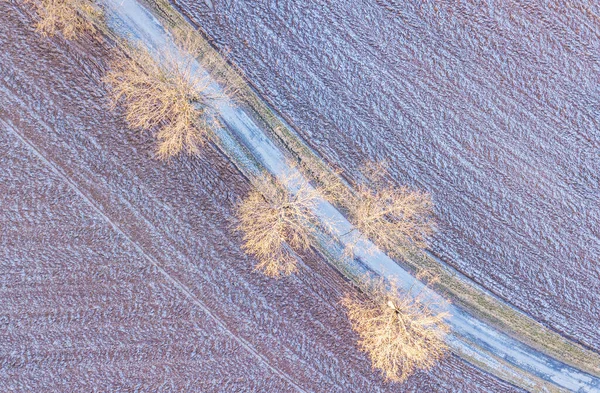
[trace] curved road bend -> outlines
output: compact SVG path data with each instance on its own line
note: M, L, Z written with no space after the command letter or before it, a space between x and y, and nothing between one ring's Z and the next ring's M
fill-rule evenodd
M465 311L451 304L447 308L452 316L448 321L453 331L448 343L456 351L461 353L467 350L472 353L481 354L480 359L491 361L482 351L486 351L515 367L561 388L577 392L600 392L600 378L588 374L548 356L532 348L478 320ZM220 117L229 130L255 157L268 170L276 176L284 176L297 172L287 164L283 152L277 147L243 109L237 107L225 97L216 103L220 111ZM125 37L132 36L140 40L150 48L174 48L173 43L157 19L135 0L103 0L106 5L109 24L117 33ZM442 300L438 295L431 291L381 251L376 249L370 241L360 239L356 248L356 257L370 269L386 277L397 280L399 284L405 288L422 288L433 299ZM341 234L349 232L352 226L335 207L323 199L316 212L319 217L335 223L333 231ZM359 236L355 234L355 238L350 238L345 242L354 242ZM224 130L219 137L230 138ZM244 154L240 151L233 151L232 155ZM231 143L231 149L236 149L235 143ZM198 64L198 72L203 72Z

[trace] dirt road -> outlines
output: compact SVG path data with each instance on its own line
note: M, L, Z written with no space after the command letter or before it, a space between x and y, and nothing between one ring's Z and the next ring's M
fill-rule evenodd
M348 286L321 259L308 257L298 276L280 281L268 280L252 270L256 262L242 254L239 236L231 230L234 204L248 189L247 183L219 153L209 146L198 159L182 158L165 165L152 158L152 137L132 132L115 116L105 111L104 87L98 82L110 53L105 45L89 39L71 45L59 38L42 39L32 30L29 18L8 1L0 3L0 87L0 277L0 388L4 391L128 391L283 392L301 390L320 392L451 391L480 392L516 390L452 356L429 374L418 374L403 386L385 384L371 369L367 357L356 349L354 335L337 301Z
M181 10L232 56L234 62L297 127L304 139L329 162L344 169L349 177L356 178L362 161L388 160L394 181L428 190L435 200L440 227L431 250L441 259L492 292L560 333L600 351L600 175L599 86L600 10L598 2L584 0L576 2L538 1L463 2L432 0L412 2L390 0L324 1L263 0L251 2L228 0L174 0Z

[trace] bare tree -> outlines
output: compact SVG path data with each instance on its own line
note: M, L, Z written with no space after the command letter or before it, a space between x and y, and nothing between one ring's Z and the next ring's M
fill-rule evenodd
M43 36L54 36L58 31L62 32L63 36L68 39L75 39L82 33L86 31L94 34L96 30L91 20L101 18L102 14L101 9L97 6L93 0L29 0L25 2L33 4L39 19L36 24L36 28Z
M361 232L376 244L391 252L400 245L414 245L423 248L426 244L426 239L433 233L434 227L432 214L433 204L429 195L424 192L412 190L407 187L388 187L380 189L373 189L360 184L357 189L357 196L355 204L350 212L352 221Z
M362 236L369 238L374 244L391 253L396 253L399 248L408 246L422 248L426 246L427 239L432 235L435 229L435 224L433 216L433 203L428 193L412 189L404 186L398 187L385 180L387 172L383 164L366 164L363 174L367 180L355 183L355 193L335 202L341 205L347 210L349 219ZM353 247L351 243L348 250L351 256Z
M179 40L179 52L173 53L167 52L159 62L144 48L138 46L131 49L130 56L117 55L105 77L105 81L111 87L113 107L121 102L125 108L125 119L131 127L146 130L158 127L157 137L159 141L157 153L160 158L164 159L172 157L184 150L191 154L199 154L199 148L207 139L218 123L210 104L219 96L209 88L211 81L209 75L200 71L193 65L198 47L193 40Z
M317 203L318 193L305 179L299 176L293 176L282 179L278 184L273 177L265 175L259 182L257 188L252 191L240 205L238 209L239 228L244 235L244 250L258 258L257 269L272 277L278 277L293 274L297 269L297 257L293 250L306 251L311 244L317 223L313 210Z
M434 366L448 352L444 339L449 330L444 320L449 315L445 312L434 312L429 302L419 296L412 297L410 293L401 296L394 282L386 286L382 280L376 280L365 284L362 295L346 295L342 300L353 328L359 335L359 347L369 355L373 368L380 369L387 381L403 382L418 369L427 370Z

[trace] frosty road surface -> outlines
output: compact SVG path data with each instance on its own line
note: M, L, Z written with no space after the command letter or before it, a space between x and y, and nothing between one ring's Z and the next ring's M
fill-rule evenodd
M449 310L452 315L449 321L456 338L464 338L515 366L565 389L584 392L600 392L600 379L568 366L534 350L477 320L457 307L449 306ZM282 153L266 136L244 111L225 100L220 100L221 119L227 126L246 146L267 169L277 176L284 176L294 170L288 167ZM134 0L106 1L110 9L109 14L110 24L125 37L130 33L155 50L172 46L170 38L153 16ZM394 278L407 288L415 285L415 279L382 252L364 251L373 248L367 241L357 246L356 255L373 270L389 278ZM320 217L336 223L334 229L339 234L346 233L351 229L351 225L329 202L321 201L317 213ZM450 343L457 350L465 343L451 338Z

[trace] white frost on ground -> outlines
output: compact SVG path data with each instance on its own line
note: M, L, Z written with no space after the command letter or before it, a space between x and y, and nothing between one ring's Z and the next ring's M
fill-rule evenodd
M600 392L600 379L587 374L547 356L500 332L476 319L456 306L448 305L447 309L452 314L448 321L454 335L474 343L479 347L517 367L542 379L553 383L563 388L579 392ZM262 165L274 175L280 177L293 175L301 176L297 170L289 165L283 153L248 115L227 98L221 98L216 104L220 117L230 132L234 134ZM134 0L103 0L106 6L109 25L119 34L125 38L140 40L152 50L158 58L161 51L176 51L175 46L170 36L150 13ZM343 238L345 244L354 244L355 256L373 271L387 278L396 281L405 291L412 287L415 292L424 291L431 298L443 303L442 299L367 240L354 231L351 235ZM322 199L315 212L323 221L335 223L330 226L334 235L341 235L349 232L353 227L333 205ZM464 342L451 337L448 341L450 346L458 352L465 351ZM488 363L494 360L477 349L472 349L471 355L484 362ZM227 146L233 149L240 149L223 130L218 136L228 140ZM231 151L237 157L245 155L240 151ZM197 64L198 72L204 73L201 67ZM213 88L220 89L216 83Z

